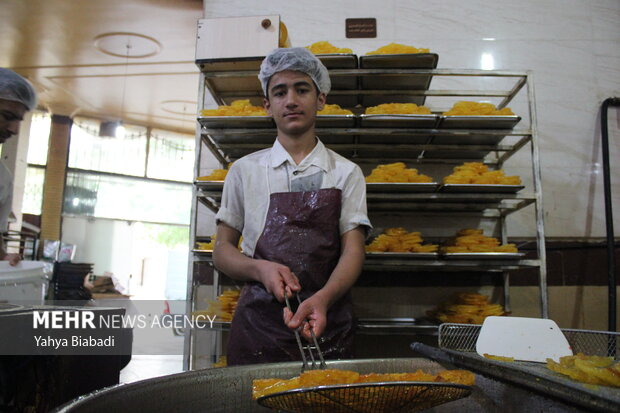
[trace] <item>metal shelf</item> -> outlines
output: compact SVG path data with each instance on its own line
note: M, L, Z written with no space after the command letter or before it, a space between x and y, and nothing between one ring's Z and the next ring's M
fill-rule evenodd
M437 193L401 192L397 193L371 191L367 193L368 210L372 212L393 212L412 211L428 213L454 213L482 215L487 218L499 218L522 209L536 201L535 196L530 194L484 193ZM211 182L207 184L196 182L198 199L201 203L214 212L219 210L223 184Z
M527 268L538 268L541 264L540 260L536 259L518 259L514 260L506 259L445 259L440 255L436 258L432 258L420 259L413 256L410 258L392 258L388 256L383 257L375 255L367 255L362 270L371 272L384 271L407 271L416 270L453 272L464 271L497 272ZM193 253L196 261L213 263L212 252L194 250Z
M436 271L447 277L457 279L462 272L499 273L503 275L505 306L509 308L509 279L506 270L538 268L541 316L547 317L546 266L540 168L533 81L531 72L454 69L410 69L388 68L367 69L329 68L336 87L330 93L329 101L351 109L357 114L345 124L319 123L315 131L327 147L359 164L374 164L413 160L420 164L457 164L468 161L480 161L498 170L514 154L528 147L531 155L533 186L517 193L472 192L452 193L439 191L375 190L366 192L369 212L427 215L473 216L498 220L503 244L508 242L505 216L531 205L535 207L537 250L537 259L458 259L441 257L421 258L368 255L363 268L373 276L383 272ZM434 125L410 125L367 122L360 114L360 106L372 106L369 102L380 101L424 103L427 98L443 97L495 99L500 109L507 105L520 93L526 93L529 114L512 129L502 125L493 128L486 124L466 127L453 123L449 129L439 115ZM245 155L272 145L277 132L269 121L255 119L253 124L248 120L215 122L198 118L196 132L196 177L200 171L201 150L208 149L223 166ZM230 59L212 64L200 61L199 112L206 101L206 96L209 92L218 104L229 104L236 99L249 99L253 105L262 105L263 97L257 74L262 57L246 59ZM363 334L437 334L437 326L402 319L359 320L358 331ZM219 207L223 184L195 182L191 237L196 235L196 206L200 203L215 213ZM429 88L432 79L441 77L508 79L492 83L506 86L490 86L498 90ZM189 255L191 261L213 265L211 253L196 251ZM188 289L190 301L194 299L194 285L190 266ZM219 273L214 279L213 288L216 295L222 281ZM417 90L412 85L420 84L420 79L428 79L425 89ZM186 360L192 352L190 331L190 339L186 341Z
M316 133L327 147L355 162L373 162L378 163L397 160L409 159L424 160L428 162L436 162L442 159L448 159L454 162L458 161L481 160L491 153L495 155L486 162L495 165L504 161L531 140L531 130L451 129L372 128L317 128ZM212 129L202 128L202 140L222 163L231 162L253 152L270 147L273 143L276 135L275 129ZM508 136L511 142L501 144Z

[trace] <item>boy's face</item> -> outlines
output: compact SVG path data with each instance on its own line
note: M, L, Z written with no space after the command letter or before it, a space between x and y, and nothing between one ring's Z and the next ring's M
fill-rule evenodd
M277 126L278 130L290 136L299 136L314 127L317 111L322 110L326 101L325 93L319 93L311 78L302 72L286 70L274 74L268 82L268 99L264 100L265 109L273 118Z
M23 117L27 110L26 106L19 102L12 101L10 100L0 99L0 144L6 142L12 135L16 135L19 131L20 123L23 119Z

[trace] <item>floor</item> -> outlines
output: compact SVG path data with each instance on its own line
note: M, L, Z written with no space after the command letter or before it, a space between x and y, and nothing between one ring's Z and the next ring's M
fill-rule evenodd
M120 383L129 383L156 377L183 372L183 336L175 336L171 329L167 328L143 330L135 328L134 331L134 339L132 351L132 358L128 365L120 372Z

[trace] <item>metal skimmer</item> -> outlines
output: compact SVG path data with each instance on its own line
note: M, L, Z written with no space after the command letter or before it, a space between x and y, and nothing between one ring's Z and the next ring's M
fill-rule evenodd
M279 411L299 413L397 413L416 412L468 396L471 392L471 387L463 385L450 383L420 382L382 382L380 383L360 383L344 385L318 386L310 388L297 389L269 395L256 399L260 405Z
M301 372L305 371L309 366L312 368L317 368L317 362L314 356L311 345L303 346L298 330L294 330L295 337L302 357L302 367ZM317 353L319 359L318 366L321 369L325 369L326 366L322 352L319 346L318 341L311 327L310 330L314 345L315 350ZM285 293L285 300L287 308L293 313L288 297ZM311 365L309 365L306 356L306 351L307 351L311 360ZM299 304L301 304L301 300L297 292L295 295Z
M471 392L471 386L441 382L426 382L401 381L395 382L360 383L318 386L295 389L263 396L257 399L259 405L279 411L297 413L401 413L416 412L468 396ZM296 329L295 335L303 361L302 372L310 366L316 369L317 363L310 346L303 346L299 333ZM320 370L326 368L322 353L315 335L311 329L314 346L320 360L319 365ZM285 295L286 307L292 312L289 300ZM309 365L305 355L306 350L313 364ZM301 304L301 300L297 294L297 301Z

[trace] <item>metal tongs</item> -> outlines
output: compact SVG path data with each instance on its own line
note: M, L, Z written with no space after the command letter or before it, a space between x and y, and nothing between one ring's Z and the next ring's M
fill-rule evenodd
M298 329L303 328L303 324L299 328L294 330L294 332L301 356L302 356L302 372L309 367L316 370L316 368L325 369L326 365L324 359L323 354L320 348L316 337L312 328L310 330L315 349L318 355L320 362L317 362L313 353L312 348L309 344L305 346L302 343ZM288 297L285 292L284 296L287 308L293 313ZM307 351L311 360L311 364L309 366L305 352ZM295 293L298 303L301 304L301 300L298 293ZM310 322L307 318L305 322Z

